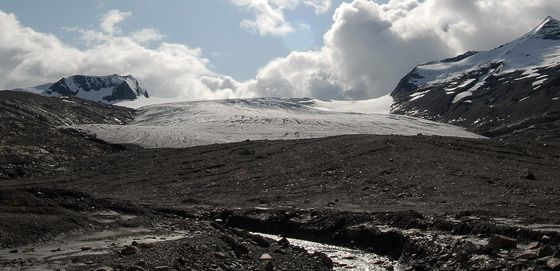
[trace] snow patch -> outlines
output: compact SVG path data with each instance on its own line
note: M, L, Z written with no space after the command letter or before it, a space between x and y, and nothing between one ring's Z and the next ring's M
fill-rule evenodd
M410 95L409 97L411 97L410 101L413 101L421 98L425 96L425 94L426 94L432 90L428 90L421 92L417 92Z

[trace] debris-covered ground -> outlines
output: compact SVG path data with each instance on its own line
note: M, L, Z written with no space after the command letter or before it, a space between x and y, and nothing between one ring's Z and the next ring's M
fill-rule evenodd
M371 270L559 270L560 218L560 146L543 142L521 142L418 136L383 136L361 135L290 141L262 141L202 146L183 149L143 149L131 146L117 146L94 140L88 135L64 133L53 128L42 138L43 125L19 127L15 125L10 133L3 131L1 165L5 171L0 185L0 269L105 270ZM40 146L44 139L54 148L41 147L54 157L67 157L54 163L31 151L23 159L21 149ZM28 114L24 120L33 123L42 114ZM310 245L290 238L312 241L333 247ZM361 252L350 256L341 247ZM253 233L272 234L273 240ZM9 148L14 149L17 155L10 155ZM56 124L44 124L50 129Z

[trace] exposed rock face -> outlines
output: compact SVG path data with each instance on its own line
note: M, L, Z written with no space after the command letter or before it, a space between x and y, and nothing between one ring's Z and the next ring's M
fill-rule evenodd
M113 103L125 100L134 100L142 97L149 98L148 93L132 75L122 76L116 74L108 76L91 76L77 75L62 79L43 91L43 94L54 96L72 96L103 103Z
M490 51L480 52L470 52L454 58L419 65L403 78L391 95L396 100L391 113L410 115L463 126L475 132L492 137L516 137L560 140L560 22L550 17L528 34Z

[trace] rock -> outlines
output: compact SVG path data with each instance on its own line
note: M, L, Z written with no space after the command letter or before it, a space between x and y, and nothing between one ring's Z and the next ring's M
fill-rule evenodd
M284 237L277 242L280 246L281 246L285 248L289 246L290 244L290 243L287 238Z
M158 266L154 269L157 271L167 271L169 270L169 266Z
M535 249L539 248L540 244L539 242L533 242L529 244L528 247L530 249Z
M141 268L148 269L148 265L146 261L141 260L141 261L136 264L136 266L143 267Z
M94 270L96 271L113 271L114 269L110 267L100 267L96 269Z
M10 250L9 253L13 253L12 254L20 252L16 249L12 249L14 250Z
M121 251L121 255L132 255L136 254L140 252L138 248L135 246L125 246Z
M134 265L136 266L132 266L127 269L127 271L146 271L148 270L140 266Z
M175 260L178 262L183 266L185 265L187 261L182 257L178 258Z
M546 265L548 261L549 260L554 257L550 256L545 256L547 257L540 258L535 261L538 264L542 265Z
M529 180L537 180L537 179L533 172L532 171L528 171L528 173L526 177L525 178Z
M327 205L327 207L334 207L335 205L335 203L333 202L329 202Z
M80 247L81 251L87 251L93 249L90 247L84 246L86 247L81 247L81 249Z
M509 249L516 248L517 246L517 240L515 239L500 235L495 235L495 236L489 239L489 241L488 246L489 246L494 249L498 250L503 249Z
M322 264L326 267L330 269L331 269L334 267L334 263L333 263L332 259L325 254L320 252L316 252L311 255L320 259Z
M522 259L531 260L539 258L537 254L536 250L528 250L523 252L522 252L515 257L518 259Z
M274 269L273 263L270 261L269 261L263 266L263 270L266 271L273 271Z
M549 246L545 246L541 247L536 250L538 258L540 258L548 256L553 256L555 253L553 249Z
M560 259L558 258L550 258L547 263L547 266L549 270L554 271L560 271Z
M273 259L271 255L266 253L264 254L262 254L259 259L259 260L264 261L271 261Z
M228 257L227 256L226 253L222 252L216 252L214 255L218 258L224 259Z
M246 244L245 243L237 242L232 246L233 252L238 256L249 254L249 250Z
M178 260L176 260L171 267L173 269L178 270L176 271L181 271L185 270L184 265Z
M256 243L261 247L266 248L270 247L270 242L265 238L259 235L253 235L249 237L252 238L250 239Z

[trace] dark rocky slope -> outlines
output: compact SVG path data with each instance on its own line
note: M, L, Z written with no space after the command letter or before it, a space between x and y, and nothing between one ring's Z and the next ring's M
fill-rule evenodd
M24 92L0 91L0 180L10 178L41 174L59 167L66 161L93 156L104 153L111 152L114 148L107 144L93 140L85 140L94 137L93 135L76 135L58 128L67 125L93 123L123 124L133 119L135 110L125 108L105 105L72 97L56 98L46 97Z

